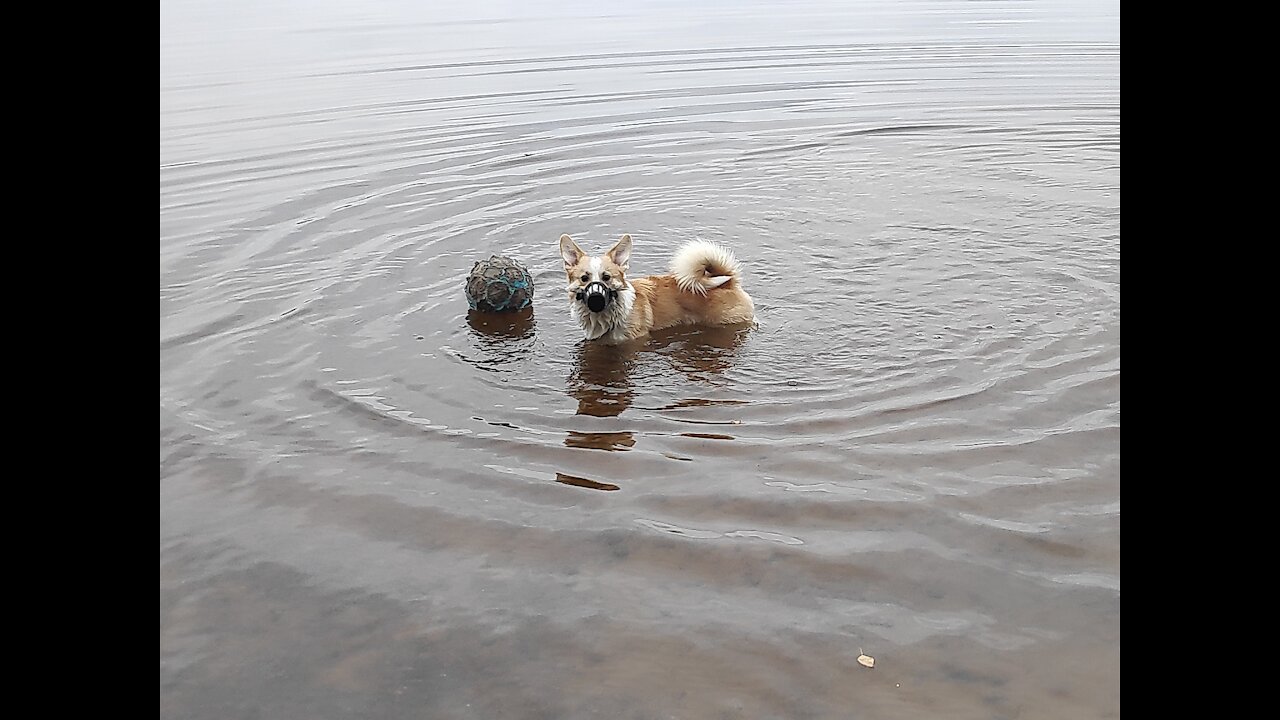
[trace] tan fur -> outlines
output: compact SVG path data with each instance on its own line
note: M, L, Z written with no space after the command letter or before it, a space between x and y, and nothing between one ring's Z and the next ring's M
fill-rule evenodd
M671 274L649 276L628 281L625 275L631 247L630 235L626 235L604 254L594 259L585 254L568 235L562 235L560 243L568 281L568 297L571 304L579 303L575 298L576 291L584 286L582 275L589 275L589 281L610 277L606 284L621 294L605 311L595 317L580 308L575 308L575 316L583 315L590 321L599 321L620 302L625 302L625 292L634 290L634 299L629 312L608 326L608 331L596 337L609 342L618 342L642 337L654 330L681 325L729 325L754 321L754 303L745 291L735 262L728 267L720 267L708 257L705 275L711 276L711 269L733 277L718 286L705 289L699 285L690 290L683 290L676 276ZM676 256L691 267L698 266L697 250L690 258L692 243ZM722 249L716 258L733 256ZM588 337L593 337L591 328L584 324ZM686 287L690 271L685 270Z

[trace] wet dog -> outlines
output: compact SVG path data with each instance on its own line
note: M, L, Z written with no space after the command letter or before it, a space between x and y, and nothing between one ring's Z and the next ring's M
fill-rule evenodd
M601 256L589 256L567 234L560 237L560 250L569 283L567 289L572 315L581 326L587 339L615 343L643 337L653 330L680 325L727 325L754 321L754 303L743 289L739 263L729 250L707 241L695 240L687 243L672 257L669 274L628 280L626 274L632 247L631 236L625 235Z

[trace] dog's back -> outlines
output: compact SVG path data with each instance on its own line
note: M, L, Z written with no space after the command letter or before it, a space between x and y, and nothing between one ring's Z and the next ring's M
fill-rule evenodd
M684 324L723 325L754 321L754 305L749 295L743 290L740 265L732 252L718 245L702 240L687 242L673 257L670 266L670 274L636 279L631 282L636 291L636 305L647 305L648 322L642 322L649 331Z

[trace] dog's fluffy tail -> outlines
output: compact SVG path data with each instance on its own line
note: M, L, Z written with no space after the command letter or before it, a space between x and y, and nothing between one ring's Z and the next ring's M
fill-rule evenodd
M670 269L680 288L685 291L704 295L712 289L733 287L741 282L739 263L731 251L721 246L705 240L695 240L687 243L676 253L671 262Z

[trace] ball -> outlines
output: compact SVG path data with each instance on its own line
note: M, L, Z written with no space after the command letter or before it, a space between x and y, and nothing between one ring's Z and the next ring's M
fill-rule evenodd
M533 278L525 267L517 261L508 257L495 255L486 260L477 261L468 275L465 287L465 292L470 308L486 312L510 312L525 309L531 305L534 291Z

